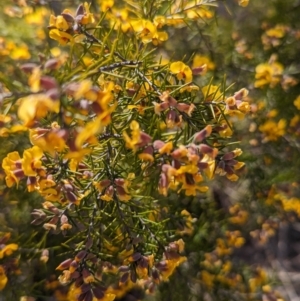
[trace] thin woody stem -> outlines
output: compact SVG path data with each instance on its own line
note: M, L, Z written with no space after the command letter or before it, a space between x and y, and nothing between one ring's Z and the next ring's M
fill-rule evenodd
M92 34L88 33L86 30L81 27L80 26L80 31L88 37L91 41L99 44L104 46L105 48L105 50L110 51L109 47L107 45L103 45L103 43ZM115 51L114 50L113 54L123 61L127 61L126 60L119 52Z
M141 71L138 70L136 71L139 76L150 85L153 89L154 90L160 95L162 94L156 85L149 80Z
M101 67L99 69L100 72L105 71L109 71L114 69L119 68L123 66L136 66L142 63L141 61L133 61L127 60L129 61L125 61L119 62L109 65Z

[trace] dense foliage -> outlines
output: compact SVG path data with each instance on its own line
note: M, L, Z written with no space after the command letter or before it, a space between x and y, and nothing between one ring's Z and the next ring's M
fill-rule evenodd
M274 0L267 4L256 1L189 1L129 1L104 0L87 3L49 1L50 6L42 1L20 1L1 3L1 27L5 29L0 38L1 162L0 290L4 300L79 300L83 301L138 300L145 298L152 300L279 300L290 297L288 290L283 297L275 288L282 279L276 279L276 268L283 268L281 259L286 259L289 254L267 254L263 262L246 256L248 246L265 248L285 224L295 222L300 215L299 162L300 105L298 52L300 33L297 28L300 2Z

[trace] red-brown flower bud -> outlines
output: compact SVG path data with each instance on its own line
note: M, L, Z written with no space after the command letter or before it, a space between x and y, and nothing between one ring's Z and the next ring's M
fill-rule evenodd
M117 178L116 180L115 178L115 184L119 186L124 186L125 182L125 180L121 178Z
M50 90L51 89L57 88L58 85L56 81L53 77L47 76L42 76L40 79L40 84L42 88L46 91Z
M78 263L79 262L87 255L87 252L84 250L83 250L78 253L77 254L75 257L75 259Z
M200 144L199 147L199 151L204 154L208 154L213 158L215 158L218 152L218 149L214 148L211 147L205 144Z
M145 146L152 141L152 137L147 134L143 132L140 132L140 142L138 144L139 147L141 147Z
M120 276L119 282L124 283L129 279L129 272L124 273L121 277Z
M127 272L131 269L130 268L129 266L123 266L125 265L121 266L118 268L119 273L120 272Z
M32 213L31 214L35 219L40 218L46 218L46 214L44 213L45 212L39 209L34 209Z
M67 13L61 13L61 17L62 15L64 19L69 23L73 23L74 22L74 18L71 14Z
M74 259L68 259L66 260L61 263L60 264L56 269L57 270L64 270L69 268L73 260Z
M82 284L80 288L82 293L85 293L91 290L91 285L86 283Z
M165 144L166 143L160 140L155 140L153 143L153 147L158 150L162 148Z
M203 64L202 66L192 68L192 74L195 75L204 74L207 70L207 64Z
M135 253L131 256L132 260L132 261L136 261L140 259L142 257L141 253L137 252Z
M94 295L97 299L101 299L103 298L105 294L103 290L102 290L98 287L96 287L92 289Z
M76 279L74 285L75 283L75 287L77 287L77 288L81 286L83 283L83 277L81 276Z
M90 283L95 281L95 280L94 276L90 273L88 269L84 268L83 267L82 273L84 282L86 283Z
M54 58L47 60L44 65L44 68L49 70L53 70L57 69L60 65L60 61L58 59Z
M90 235L87 239L87 240L85 245L86 249L90 249L92 247L93 243L93 239Z
M71 191L67 191L66 194L67 199L72 203L76 203L78 199L76 195L72 192Z
M234 152L232 151L233 152L229 152L225 154L222 156L222 160L226 160L224 161L230 160L234 158L236 157L234 156L236 156Z
M195 135L193 140L195 143L200 142L202 141L210 135L212 131L212 129L211 125L207 125L204 129L197 133Z
M75 260L73 260L70 265L69 269L70 273L72 273L77 270L78 266L78 262Z
M37 64L31 63L28 63L21 65L20 69L26 73L31 73L33 70L34 69L37 67Z
M68 223L68 217L67 216L63 214L60 219L61 224Z
M81 3L77 8L75 15L75 16L82 15L83 15L85 11L84 12L84 7Z

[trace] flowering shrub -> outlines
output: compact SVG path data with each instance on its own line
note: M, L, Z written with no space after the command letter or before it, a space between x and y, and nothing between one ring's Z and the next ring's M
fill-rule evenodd
M13 23L24 24L23 35L8 27L8 35L1 37L0 68L1 95L2 187L3 220L0 238L0 289L6 297L27 300L41 296L62 300L140 300L147 294L158 300L167 298L168 287L180 280L179 273L184 275L186 284L171 297L180 300L193 293L193 288L202 296L208 295L217 300L228 300L228 293L249 300L277 296L269 284L270 278L261 266L241 268L232 262L232 255L246 243L243 226L249 223L249 212L242 202L232 203L226 216L212 203L213 183L236 181L245 174L245 164L240 157L247 145L237 145L245 116L259 123L252 132L261 135L261 143L273 143L285 135L289 123L283 118L277 118L277 111L270 111L267 117L259 114L266 106L262 103L256 107L248 92L253 89L276 89L280 84L284 92L297 83L296 78L284 76L284 67L276 57L258 62L252 79L235 89L230 84L237 80L234 76L226 80L219 68L225 62L217 62L196 44L200 36L207 45L215 41L208 41L206 33L221 30L214 20L223 18L222 5L218 8L217 1L103 1L62 8L54 14L39 3L32 7L24 1L18 1L18 5L5 4L2 15ZM286 25L274 25L261 35L266 52L271 47L276 47L289 29ZM296 210L298 202L283 196L272 187L267 203L281 202L283 210ZM249 59L253 56L245 41L235 34L236 53ZM262 223L266 235L273 236L277 225L266 219ZM248 0L235 2L235 8L245 10ZM289 124L295 128L299 122L294 117ZM251 227L253 237L262 236ZM300 102L294 98L295 107Z

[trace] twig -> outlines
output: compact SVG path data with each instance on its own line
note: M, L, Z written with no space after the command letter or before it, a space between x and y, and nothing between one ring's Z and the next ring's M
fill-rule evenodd
M87 37L93 42L97 43L104 46L105 48L105 50L110 51L108 46L107 45L103 45L103 43L92 34L88 33L86 30L81 27L79 28L79 32L83 33ZM123 61L127 61L126 60L119 52L115 51L112 53L118 57Z
M113 63L113 64L101 67L99 69L100 72L105 71L109 71L114 69L119 68L123 66L136 66L142 63L141 61L137 61L128 60L120 62Z

